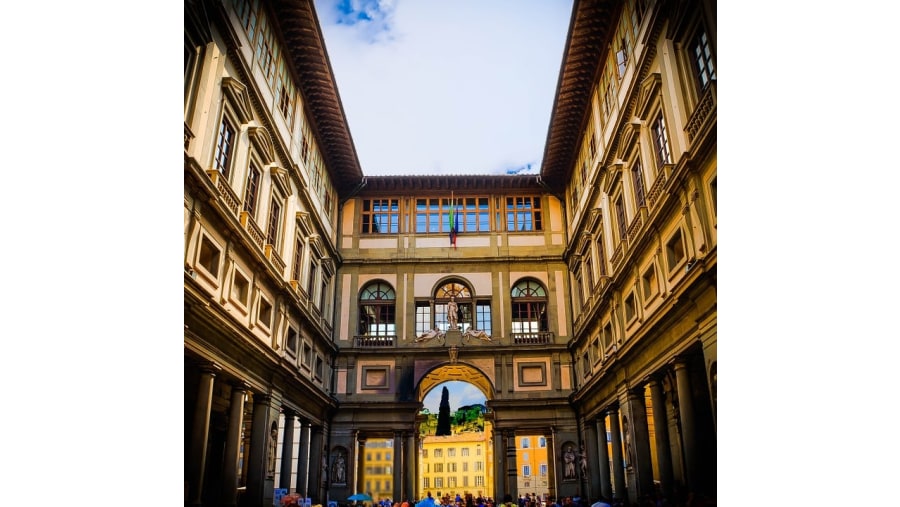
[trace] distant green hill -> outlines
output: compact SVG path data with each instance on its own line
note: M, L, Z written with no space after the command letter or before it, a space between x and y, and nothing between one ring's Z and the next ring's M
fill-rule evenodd
M486 411L486 407L482 404L476 404L461 407L456 411L451 414L451 430L453 434L472 432L480 432L484 431L484 415ZM438 414L432 413L427 409L424 409L419 413L427 417L420 426L420 435L425 436L434 435L437 427L437 420Z

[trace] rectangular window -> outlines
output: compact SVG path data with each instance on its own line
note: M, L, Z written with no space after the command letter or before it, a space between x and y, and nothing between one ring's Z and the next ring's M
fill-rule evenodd
M447 453L448 457L455 457L456 455L456 448L449 448Z
M232 294L232 299L238 302L245 307L247 308L250 289L249 281L239 271L235 270L234 274Z
M531 469L530 465L523 465L522 472L523 476L526 477L530 477L531 475Z
M258 0L235 0L234 4L236 8L236 13L241 22L242 27L244 28L250 41L252 42L256 33L257 18L258 4Z
M526 449L530 448L530 439L527 437L523 437L521 440L521 447L522 449Z
M437 233L441 232L441 200L437 198L420 198L416 200L415 225L415 229L416 233Z
M618 75L620 79L624 76L627 65L628 59L628 45L626 37L621 37L619 41L618 48L616 52L616 60Z
M292 280L295 280L299 282L301 274L303 250L304 248L304 243L299 233L296 238L294 254L292 266Z
M266 299L264 297L260 297L258 316L258 322L268 329L271 329L272 325L271 325L273 313L273 307L271 303Z
M268 243L276 247L280 229L281 208L278 197L274 196L272 200L269 212L269 218L267 230L267 243Z
M436 477L435 480L435 488L442 488L443 486L443 478L439 477Z
M198 264L204 268L213 278L217 278L219 269L221 251L208 237L204 235L201 242L198 260Z
M542 230L542 221L540 197L518 196L520 197L507 197L506 204L507 230L511 232L536 231Z
M323 272L321 287L321 291L319 295L318 301L318 306L321 312L325 313L326 309L326 299L328 292L330 281L330 276L326 273Z
M486 232L490 231L489 215L489 202L487 197L467 197L458 201L463 205L458 207L460 231L471 232Z
M652 127L654 147L655 147L658 168L661 168L664 164L668 164L672 163L668 138L666 127L662 111L660 111Z
M615 201L615 210L616 214L618 231L620 240L625 240L627 231L627 224L625 214L625 208L624 203L621 196Z
M602 339L604 348L607 348L613 344L612 324L608 322L604 327L602 333Z
M469 448L462 448L461 451L461 456L464 457L468 457L469 455Z
M449 464L449 468L448 472L452 472L453 473L457 472L457 464L456 462L452 462L450 463Z
M307 282L307 294L310 299L314 299L314 289L316 286L316 280L319 268L319 263L316 259L310 262L310 269L309 278Z
M669 270L672 271L685 257L685 250L683 242L681 230L679 228L677 231L666 244L666 252Z
M362 220L362 233L371 234L397 234L399 231L399 199L367 199L363 201Z
M430 304L427 302L416 302L416 335L418 336L432 329L431 319Z
M702 28L695 37L691 46L691 50L696 73L700 90L704 90L710 82L716 80L715 65L710 47L710 43L705 28Z
M298 346L298 333L293 327L289 327L288 330L286 342L286 349L294 355L296 355Z
M655 271L655 267L652 263L647 269L642 276L642 286L644 298L645 300L657 294L659 289L658 286L658 282Z
M223 116L218 135L214 158L215 169L227 179L229 177L231 157L235 140L235 128L230 120L227 116Z
M605 253L602 235L598 235L596 242L598 258L598 262L599 272L600 276L607 276L606 261Z
M475 486L478 487L483 487L484 485L484 476L478 475L480 476L475 476Z
M540 464L540 474L542 477L546 477L548 468L547 464Z
M324 366L323 359L317 355L316 359L315 372L315 378L321 380L323 377L323 370Z
M593 272L592 261L590 252L586 252L584 264L584 281L589 291L592 291L594 287Z
M636 159L634 164L631 169L635 195L636 203L638 207L645 205L645 193L642 169L640 159Z
M491 313L490 301L478 301L476 304L476 323L477 329L484 331L490 336L492 334Z
M441 449L435 449L434 452L434 457L437 458L442 458L443 456L443 450Z
M424 477L424 483L423 485L425 489L429 489L430 487L430 478L428 477Z
M625 298L624 302L625 322L631 322L636 316L636 312L635 297L633 291Z
M434 466L434 472L437 473L443 473L443 463L435 463Z
M245 192L243 209L249 213L251 217L255 216L258 195L258 191L260 176L260 172L252 162L248 171L247 182Z

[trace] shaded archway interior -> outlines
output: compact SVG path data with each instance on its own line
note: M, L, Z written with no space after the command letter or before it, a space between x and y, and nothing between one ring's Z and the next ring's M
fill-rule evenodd
M420 402L424 400L425 396L437 385L449 381L456 381L465 382L475 386L482 392L487 400L493 399L493 388L486 376L476 369L470 366L462 364L451 364L438 367L433 370L423 377L419 383L417 393L417 398Z

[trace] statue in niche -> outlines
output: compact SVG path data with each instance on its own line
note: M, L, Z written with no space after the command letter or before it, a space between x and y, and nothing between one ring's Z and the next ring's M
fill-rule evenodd
M346 466L344 457L342 452L338 452L335 459L334 466L334 477L335 483L346 483Z
M564 456L564 479L571 480L576 479L576 472L575 465L576 455L571 444L566 449Z
M449 329L455 330L458 329L458 306L456 302L454 297L451 297L447 305L448 314L447 317L449 324Z
M268 442L267 476L274 477L275 473L275 469L277 449L277 436L278 432L277 427L273 426L271 430Z

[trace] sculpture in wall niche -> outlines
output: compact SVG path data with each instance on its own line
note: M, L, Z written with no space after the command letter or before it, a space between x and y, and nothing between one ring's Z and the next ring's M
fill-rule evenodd
M576 479L576 470L575 465L576 455L573 449L572 445L568 445L564 453L564 479L571 480Z
M278 432L277 427L273 424L270 434L268 442L267 472L268 477L274 477L275 473L277 442L277 438Z
M445 339L445 333L441 332L436 326L435 328L427 331L418 336L418 337L413 341L417 343L429 341L435 339L441 342Z
M448 313L447 317L449 324L449 329L454 330L458 329L458 306L453 296L448 303L447 307Z
M480 330L473 327L469 327L463 335L463 339L468 343L472 339L479 339L485 341L493 341L492 337L487 334L484 330Z
M346 483L346 465L344 456L342 451L338 451L336 455L333 467L333 475L335 483Z
M588 476L588 458L586 450L583 442L580 447L579 460L580 467L581 471L581 477L586 480Z

